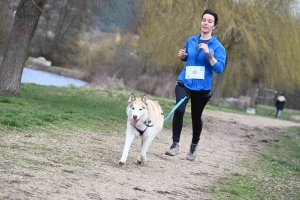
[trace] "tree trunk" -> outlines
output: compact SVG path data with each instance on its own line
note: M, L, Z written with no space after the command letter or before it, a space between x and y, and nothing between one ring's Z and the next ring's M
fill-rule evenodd
M47 1L43 0L34 0L36 1L28 0L21 0L18 6L15 17L14 22L12 29L10 33L9 40L4 49L4 53L3 60L0 66L0 93L16 94L20 94L20 86L22 74L25 62L27 58L27 54L29 46L31 42L32 37L34 33L44 6Z
M224 72L222 73L217 75L216 83L213 91L212 92L211 105L218 106L219 106L219 101L221 96L222 90L222 86L224 74Z
M256 108L256 102L258 91L258 86L259 86L258 82L254 82L251 87L251 97L250 95L251 99L250 104L250 108Z

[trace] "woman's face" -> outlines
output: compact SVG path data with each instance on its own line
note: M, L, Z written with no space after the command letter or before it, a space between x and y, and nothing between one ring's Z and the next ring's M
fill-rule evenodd
M215 22L214 16L209 14L205 14L205 16L204 14L201 22L201 27L202 33L207 34L207 33L211 33L214 28L215 30L214 20Z

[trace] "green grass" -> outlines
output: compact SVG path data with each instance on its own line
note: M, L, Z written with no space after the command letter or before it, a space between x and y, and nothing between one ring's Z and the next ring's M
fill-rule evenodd
M220 179L216 189L214 188L205 189L205 191L209 193L212 198L218 200L230 199L234 200L245 199L270 199L274 200L291 199L300 199L300 127L292 127L287 130L286 137L278 143L271 143L262 155L258 157L256 156L252 157L251 160L244 164L246 172L242 174L236 173L230 174Z
M240 108L235 108L223 103L221 107L211 106L213 105L207 105L205 109L220 111L248 115L253 115L251 114L246 113L246 109ZM276 108L272 106L262 105L257 105L256 111L256 115L267 117L274 117L276 113ZM285 120L291 120L291 116L296 115L300 115L300 110L297 110L287 109L285 107L281 114L280 119ZM271 112L273 112L273 116L269 116ZM224 101L222 98L220 101Z
M45 86L41 86L33 84L21 84L21 96L17 97L5 96L0 96L0 129L9 130L13 129L37 131L44 127L50 126L60 128L78 128L108 132L115 131L123 131L126 124L127 117L125 111L131 91L114 91L98 90L94 88L63 87ZM166 117L175 104L176 100L149 96L148 97L154 100L158 100L162 106ZM168 120L165 124L165 128L170 128L172 120ZM143 93L135 91L136 97L141 97Z
M276 113L276 108L274 107L262 105L258 105L257 111L258 113L258 115L263 116L269 117L269 115L272 111L273 113L274 117ZM291 116L296 115L300 115L300 111L299 110L295 110L284 108L284 109L281 114L280 117L280 119L287 120L291 120Z
M102 91L95 89L88 89L73 87L48 87L31 84L21 84L21 90L22 96L18 97L0 96L0 124L2 129L27 129L40 130L41 127L51 126L69 128L82 128L84 129L106 131L108 129L117 129L117 124L124 124L126 121L126 116L125 109L128 99L128 95L121 93L115 93L108 91Z
M5 96L0 96L0 130L13 130L11 129L38 131L46 127L69 128L80 128L95 131L95 130L108 132L113 131L123 131L126 121L126 115L125 110L129 96L132 92L127 89L119 91L98 90L94 88L63 87L47 86L41 86L34 84L21 84L21 96L17 97ZM149 98L159 101L166 117L175 105L174 97L172 99L149 96ZM238 109L228 106L218 107L207 105L206 109L243 114L247 114L244 109ZM258 105L258 114L264 116L268 116L273 107ZM282 113L282 119L289 119L291 115L300 115L300 111L285 109ZM172 115L164 124L164 128L171 128L172 120ZM184 120L184 124L191 124L191 119L190 114L186 114ZM143 93L135 91L136 96L140 97ZM190 103L187 108L189 111Z

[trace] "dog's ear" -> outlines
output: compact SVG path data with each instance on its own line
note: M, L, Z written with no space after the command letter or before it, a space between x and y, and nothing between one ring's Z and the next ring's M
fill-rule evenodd
M135 95L132 93L129 98L128 103L130 103L135 100L136 100Z
M142 100L147 106L147 95L145 93L142 98Z

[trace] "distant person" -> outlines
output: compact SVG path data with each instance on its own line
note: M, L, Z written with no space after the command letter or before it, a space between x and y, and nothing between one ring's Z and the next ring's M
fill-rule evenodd
M286 100L283 93L282 95L281 93L281 95L277 97L276 104L276 109L277 109L276 113L275 118L279 118L283 109L284 109L285 102Z
M212 32L217 27L218 21L218 16L212 9L206 9L202 14L200 26L201 28L201 33L197 35L191 36L187 39L185 46L179 50L178 55L179 58L186 63L179 76L175 88L176 103L177 103L186 96L190 96L191 102L192 134L192 138L189 151L186 156L186 159L193 161L196 157L200 135L202 131L203 123L201 117L204 109L211 96L211 88L213 76L214 73L222 73L225 68L226 58L226 52L224 47ZM189 98L186 98L174 113L172 126L173 136L172 140L173 140L171 147L165 153L166 155L173 156L179 153L179 144L183 123L183 119L185 111Z

